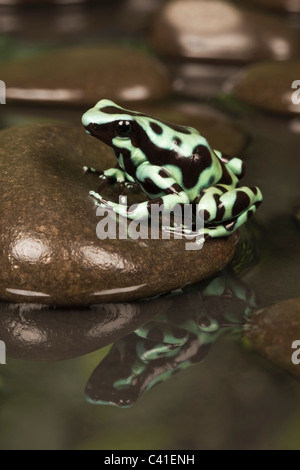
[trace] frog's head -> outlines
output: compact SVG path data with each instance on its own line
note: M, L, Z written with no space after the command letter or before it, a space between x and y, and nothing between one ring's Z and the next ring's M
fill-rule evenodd
M125 148L130 151L139 146L138 140L139 132L139 127L136 121L137 116L145 116L143 114L127 110L118 105L112 101L104 99L97 103L94 107L87 111L82 117L82 122L87 133L99 139L108 145L114 148L121 149Z
M157 153L157 149L169 150L173 150L183 137L187 137L182 134L188 134L199 133L193 129L163 122L145 114L125 109L109 100L103 99L83 115L82 121L87 133L99 139L116 150L129 151L131 155L136 154L144 155Z

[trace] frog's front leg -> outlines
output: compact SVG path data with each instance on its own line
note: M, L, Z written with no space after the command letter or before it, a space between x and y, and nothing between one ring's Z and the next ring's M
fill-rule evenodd
M103 171L103 175L102 177L103 179L107 179L110 183L114 183L114 182L118 183L121 187L124 187L130 189L138 190L139 188L135 181L129 174L124 171L119 167L115 168L111 168L107 170Z
M251 215L253 215L263 198L260 190L256 187L250 188L246 186L232 189L230 186L219 184L203 190L197 205L197 210L202 212L204 216L205 228L204 232L211 237L220 237L227 236L238 228L248 220Z
M112 184L117 182L121 186L131 189L137 190L139 188L132 177L129 175L119 166L102 171L96 169L92 167L84 166L83 169L86 174L91 173L99 178L107 181Z
M84 166L83 169L86 174L91 173L97 176L101 179L106 179L111 182L114 182L123 183L128 180L126 173L118 166L119 167L110 168L104 171L98 170L92 167Z
M176 181L166 170L159 166L155 166L148 163L143 163L136 169L136 178L142 184L151 182L153 188L157 188L157 194L164 193L166 194L161 197L159 197L136 204L131 207L105 200L101 195L91 190L90 195L96 200L96 204L100 206L110 208L119 215L135 220L148 219L151 205L158 204L166 210L171 210L176 204L187 204L190 202L188 196L178 183Z

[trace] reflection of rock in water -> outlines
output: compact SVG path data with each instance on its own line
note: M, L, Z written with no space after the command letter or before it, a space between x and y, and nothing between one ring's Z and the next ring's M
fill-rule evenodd
M186 288L181 295L174 297L172 303L156 319L149 322L129 335L116 342L107 356L94 371L88 383L86 390L89 401L96 403L123 406L131 406L142 393L160 382L168 379L175 373L201 360L206 356L211 345L221 333L236 330L241 330L247 316L255 305L254 293L250 288L228 271L223 271L209 282Z
M5 342L8 356L30 360L60 360L79 356L101 348L115 341L139 327L144 323L150 320L168 305L168 300L160 300L121 304L101 304L78 308L65 308L54 307L38 304L16 304L0 302L0 322L1 340Z

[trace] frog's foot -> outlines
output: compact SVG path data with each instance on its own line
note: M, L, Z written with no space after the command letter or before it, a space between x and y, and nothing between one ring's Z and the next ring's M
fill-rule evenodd
M94 191L90 191L89 194L94 200L94 202L96 206L104 208L117 214L124 217L128 217L128 206L126 206L126 202L124 204L124 205L110 201L104 198L98 193ZM121 196L121 203L122 201L122 197L124 197L124 201L126 201L126 197L126 196Z
M125 182L120 182L119 185L121 189L125 188L126 189L133 190L131 191L136 191L136 192L140 190L140 188L138 184L133 182L123 181Z
M105 200L100 194L90 190L90 194L95 200L97 205L100 206L105 207L112 210L117 214L123 217L133 220L147 220L151 214L151 207L154 205L158 205L160 209L162 207L166 210L171 209L177 204L186 204L188 201L186 194L182 192L182 193L177 195L169 194L160 198L150 200L128 206L125 204L117 203L110 201Z
M126 176L124 172L121 168L112 168L102 171L96 170L96 169L92 167L85 166L84 165L83 170L85 174L89 174L90 173L95 175L101 179L106 181L111 184L112 184L116 182L122 184L126 182Z
M109 201L104 198L98 193L94 191L90 191L89 194L94 198L96 206L102 207L108 210L110 210L121 216L135 220L148 219L148 212L146 206L146 212L144 206L140 207L143 203L132 205L134 206L129 206L113 202L114 201Z
M92 174L96 176L103 181L105 181L110 184L114 184L116 180L115 179L115 178L105 174L106 173L105 171L97 170L96 169L92 167L84 166L83 169L84 173L87 174Z
M164 231L171 232L178 237L183 235L186 238L196 238L200 241L201 240L207 240L211 238L227 237L235 231L242 225L256 212L258 205L253 205L246 211L236 218L225 222L220 222L206 226L203 229L198 231L176 227L170 227L164 228Z
M202 230L194 230L192 227L183 225L175 225L173 226L164 226L162 227L162 231L166 233L170 233L174 235L174 238L178 238L180 239L183 237L187 239L193 239L196 237L199 241L200 239L204 240L210 236L206 235L204 227Z
M104 198L98 193L94 191L89 191L89 195L94 199L94 202L96 206L101 207L112 210L112 207L110 207L111 204L115 204L108 201Z

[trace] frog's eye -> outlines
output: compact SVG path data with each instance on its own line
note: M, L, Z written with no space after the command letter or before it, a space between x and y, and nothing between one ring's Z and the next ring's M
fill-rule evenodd
M130 121L122 120L117 122L115 127L117 135L120 137L127 137L131 134L132 128Z

